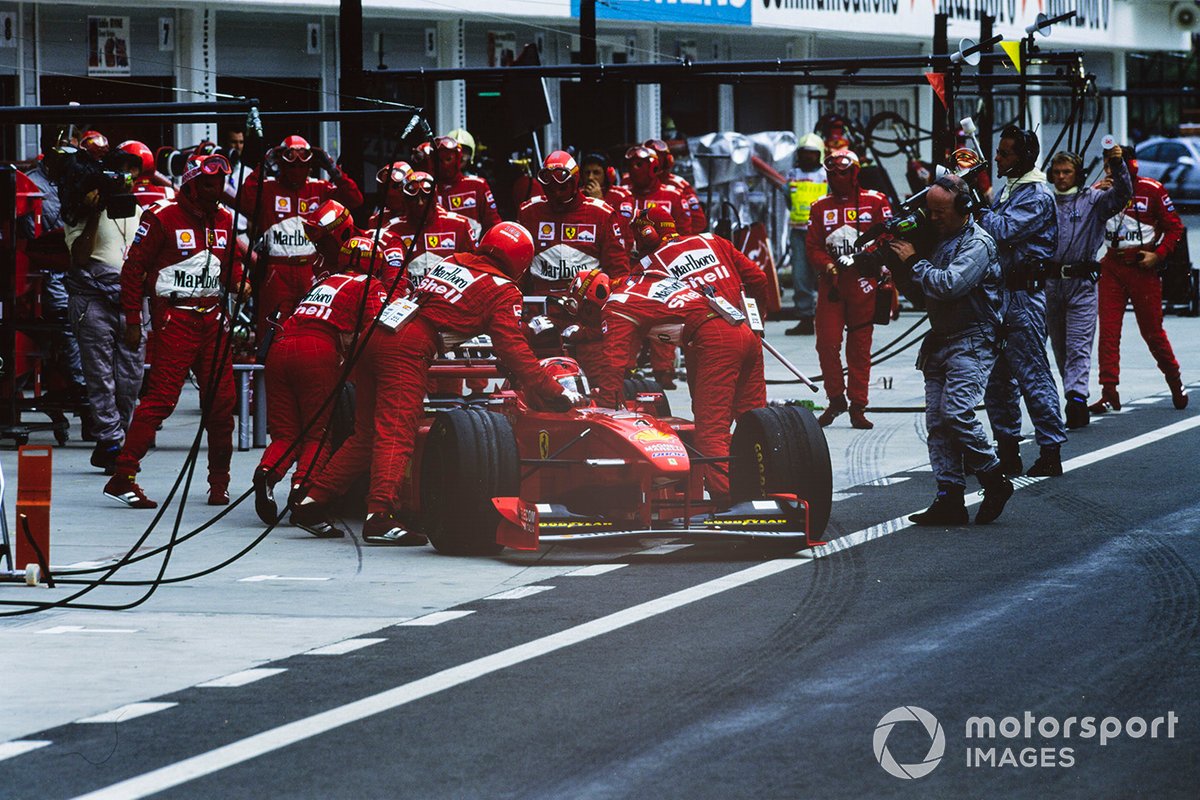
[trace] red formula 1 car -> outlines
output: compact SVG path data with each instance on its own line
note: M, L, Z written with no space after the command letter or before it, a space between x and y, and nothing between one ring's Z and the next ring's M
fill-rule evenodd
M792 552L821 543L832 505L832 471L824 433L809 410L791 405L756 409L737 420L729 459L700 459L691 447L694 422L671 415L666 396L651 380L626 380L627 409L588 407L558 413L534 408L506 385L483 400L441 402L420 426L409 477L402 491L401 516L414 529L426 534L439 553L467 555L497 554L505 547L535 551L543 544L609 539L678 538L686 540L750 540L770 551ZM436 360L431 373L442 378L501 378L496 362L475 340L448 360ZM719 508L703 497L697 463L718 461L730 471L732 505Z

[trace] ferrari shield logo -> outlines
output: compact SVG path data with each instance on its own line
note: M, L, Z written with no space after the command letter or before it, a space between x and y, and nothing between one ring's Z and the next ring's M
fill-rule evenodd
M439 247L440 241L440 236L435 233L433 234L426 234L426 249L434 249Z
M857 209L851 209L847 208L845 212L847 221L849 222L853 222L857 219L858 215Z
M548 431L542 429L538 434L538 438L539 458L544 459L548 458L550 451L550 439Z

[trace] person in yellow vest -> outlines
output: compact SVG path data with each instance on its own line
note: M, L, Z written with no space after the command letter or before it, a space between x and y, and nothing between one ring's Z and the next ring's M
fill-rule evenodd
M800 139L795 158L795 166L786 175L790 199L790 238L789 249L792 268L793 300L798 323L786 331L786 335L813 335L816 298L816 278L808 262L805 245L812 203L829 193L824 166L824 143L820 136L810 132Z

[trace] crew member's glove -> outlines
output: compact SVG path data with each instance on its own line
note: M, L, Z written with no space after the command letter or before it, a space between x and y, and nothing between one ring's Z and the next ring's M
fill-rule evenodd
M314 158L318 167L326 171L335 180L341 176L341 171L337 166L329 154L321 148L313 148Z
M590 405L590 398L574 390L568 389L564 391L563 396L569 402L569 407L573 408Z
M576 324L572 324L562 330L561 335L563 342L569 343L573 341L573 338L577 336L581 330L580 326Z
M136 351L140 346L142 335L141 325L127 325L123 333L123 343L128 349Z

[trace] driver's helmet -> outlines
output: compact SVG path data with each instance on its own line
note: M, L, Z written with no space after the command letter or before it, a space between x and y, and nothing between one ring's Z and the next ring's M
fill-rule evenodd
M565 389L572 390L586 397L589 396L590 390L587 380L576 360L565 356L555 356L543 359L539 363L550 376Z

